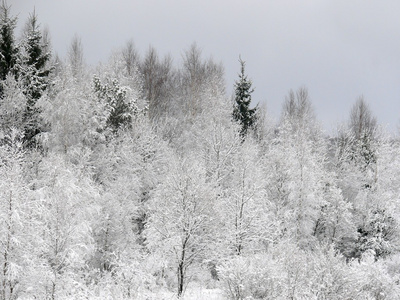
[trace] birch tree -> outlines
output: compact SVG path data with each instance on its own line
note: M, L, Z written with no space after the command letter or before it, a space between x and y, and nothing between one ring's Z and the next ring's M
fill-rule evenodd
M41 280L36 282L36 288L34 292L39 298L61 299L72 296L74 292L70 287L79 285L81 278L85 271L86 264L94 250L91 233L93 221L96 216L96 199L98 192L93 183L82 170L68 162L59 154L52 153L40 163L38 177L36 181L37 188L35 192L37 197L42 204L41 208L37 213L37 217L40 223L40 242L35 252L38 258L36 273Z
M13 128L1 141L0 151L2 159L0 165L0 174L1 178L0 183L0 224L0 299L17 299L19 294L26 286L26 282L27 268L30 256L28 252L32 250L32 246L30 243L35 238L29 235L33 233L34 222L31 222L29 214L33 211L33 202L29 196L29 189L23 173L25 160L22 144L22 133Z
M171 167L171 171L157 189L149 205L150 208L146 231L146 241L150 250L157 252L161 260L166 260L169 265L175 272L177 280L177 293L180 297L184 292L189 280L189 274L190 268L204 256L209 241L210 229L210 221L212 214L212 204L211 200L214 199L210 185L206 182L205 178L204 168L193 161L186 161L180 162L175 159Z

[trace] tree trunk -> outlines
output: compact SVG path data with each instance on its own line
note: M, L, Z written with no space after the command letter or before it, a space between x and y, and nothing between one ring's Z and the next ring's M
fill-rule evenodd
M178 266L178 298L180 298L181 297L183 293L184 281L184 265L183 261L181 261Z

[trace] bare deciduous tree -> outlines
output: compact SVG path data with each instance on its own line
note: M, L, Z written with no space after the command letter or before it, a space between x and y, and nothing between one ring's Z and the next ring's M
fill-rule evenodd
M139 55L134 45L134 44L133 40L129 40L126 44L125 48L122 51L122 55L124 62L125 63L128 75L131 76L134 74L135 66L138 62L139 58Z
M180 88L182 93L182 110L193 116L203 111L204 107L207 103L203 101L203 91L212 89L210 90L220 89L223 85L223 81L224 70L221 64L215 63L213 59L211 58L206 61L202 60L202 51L195 43L190 46L190 48L184 52L183 59L183 65L180 71Z
M350 115L350 121L349 125L350 129L353 133L357 141L359 139L364 135L367 135L373 137L375 132L377 128L377 123L376 119L372 114L368 105L365 101L363 96L360 96L357 101L353 106Z
M151 118L158 118L163 112L167 111L173 84L174 72L172 66L172 59L170 55L165 56L163 60L160 61L158 54L154 47L150 46L141 65L141 71L144 77L144 85L145 97L149 104L149 114Z
M290 123L291 132L304 134L315 141L315 137L319 135L319 128L312 105L307 88L301 87L295 92L291 89L288 94L283 105L281 124L287 122L288 126Z
M82 70L83 64L83 48L82 44L81 39L78 35L75 35L72 40L69 48L68 55L68 60L71 67L72 73L75 78Z
M301 120L305 119L305 118L309 119L313 119L315 118L311 102L309 98L309 94L307 88L302 87L297 90L296 94L293 90L289 90L289 95L285 99L283 106L283 117L290 117L294 119Z

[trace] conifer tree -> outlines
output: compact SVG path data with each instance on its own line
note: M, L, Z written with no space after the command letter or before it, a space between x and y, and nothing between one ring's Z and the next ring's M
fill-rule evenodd
M44 92L50 84L49 77L52 68L48 65L51 54L47 51L48 45L44 43L37 19L35 11L29 18L25 28L25 33L17 62L19 67L18 73L18 77L22 84L24 89L23 91L27 99L24 116L25 129L24 138L27 146L34 146L33 138L41 132L39 116L40 112L36 105L37 100L42 96Z
M241 126L240 134L243 139L247 134L249 129L254 128L256 123L258 106L251 109L250 107L251 101L251 95L254 91L251 80L249 80L245 74L245 62L240 57L239 61L241 65L241 71L239 75L239 80L235 82L235 99L233 113L234 120L238 122Z
M137 114L138 110L136 103L136 99L130 99L129 94L130 89L127 87L120 86L118 79L108 79L106 84L103 85L100 80L96 75L93 80L94 86L94 90L98 98L102 100L105 107L106 114L107 114L105 126L111 129L114 133L118 131L118 129L124 126L128 126L129 128L133 116Z
M14 66L18 49L15 43L14 33L17 17L10 17L10 6L7 6L5 2L3 1L0 6L0 80L5 80L7 75L8 75ZM3 89L0 84L0 97L2 97L2 93Z
M39 27L35 11L29 18L25 28L25 34L22 46L24 48L21 52L21 76L28 80L26 83L26 95L33 100L39 99L49 84L48 79L51 69L48 65L51 54L45 49L49 48L43 42L42 34ZM31 79L26 78L27 76Z

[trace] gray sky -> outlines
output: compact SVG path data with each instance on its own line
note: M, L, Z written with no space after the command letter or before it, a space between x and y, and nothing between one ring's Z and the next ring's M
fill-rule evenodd
M274 1L236 0L80 0L8 0L14 15L18 14L20 29L35 7L41 25L50 28L53 50L63 58L75 33L82 38L86 62L93 64L101 60L105 61L113 50L123 47L131 38L142 56L150 44L156 48L161 56L170 52L176 63L180 63L182 52L194 42L202 49L205 57L212 56L217 62L221 61L225 67L228 93L231 93L233 84L239 71L238 54L247 62L247 72L256 89L253 95L253 102L266 102L270 116L279 117L282 103L289 90L304 86L308 88L317 116L329 133L339 122L347 120L352 105L360 95L364 95L379 123L387 126L390 131L397 131L400 119L400 1L340 0L323 1L279 0Z

